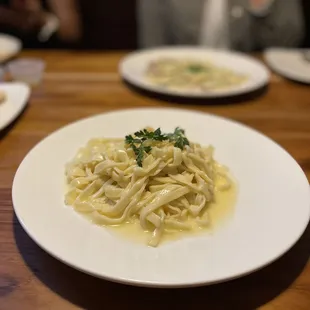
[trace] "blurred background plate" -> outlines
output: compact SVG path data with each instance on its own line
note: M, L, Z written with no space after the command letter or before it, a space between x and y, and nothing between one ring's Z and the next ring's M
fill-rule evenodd
M268 65L277 73L287 78L298 82L310 84L310 49L295 49L273 48L265 50L264 57Z
M124 80L137 87L150 91L166 95L190 97L197 98L214 98L234 96L249 93L261 88L267 85L269 81L269 71L263 64L251 57L241 53L229 51L196 47L182 47L168 48L155 48L131 53L120 62L119 71ZM188 58L200 61L209 61L214 65L226 68L238 73L244 74L248 76L248 80L243 84L220 90L196 91L183 89L179 90L170 89L155 85L147 80L144 75L147 68L151 61L157 60L162 57L166 57L180 59Z
M12 36L0 33L0 63L5 61L13 57L20 52L22 45L21 41L17 38Z
M23 83L2 83L0 86L0 92L5 94L5 98L3 102L0 102L0 130L4 129L7 126L17 118L27 105L30 93L30 89L29 86Z

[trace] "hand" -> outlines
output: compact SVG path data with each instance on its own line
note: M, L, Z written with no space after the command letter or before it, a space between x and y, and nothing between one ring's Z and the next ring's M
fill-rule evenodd
M82 28L81 21L78 9L78 0L47 0L52 12L53 12L59 21L58 37L63 41L68 42L77 42L81 38L82 32Z
M10 15L12 16L11 21L11 26L20 30L25 33L33 32L39 29L45 24L46 20L46 15L42 8L41 1L39 0L10 0L9 5L10 3Z
M42 27L46 22L46 14L43 12L23 12L24 19L23 17L20 24L20 29L25 32L35 32L42 28Z
M24 33L29 33L38 31L45 24L46 20L46 14L43 12L19 11L11 8L1 7L0 5L0 24L5 25L12 28L20 31Z

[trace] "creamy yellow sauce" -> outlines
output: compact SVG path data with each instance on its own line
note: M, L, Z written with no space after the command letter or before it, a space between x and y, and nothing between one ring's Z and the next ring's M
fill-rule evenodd
M215 194L215 201L211 203L207 209L210 221L209 225L205 227L199 227L194 220L189 220L193 228L192 230L180 231L172 230L174 231L165 230L161 239L160 244L195 235L206 234L212 234L229 220L232 216L234 212L237 195L237 184L232 184L231 188L225 191L217 191ZM147 244L152 232L143 231L139 223L139 219L134 219L130 222L115 226L107 226L106 228L117 235L137 243Z
M234 213L238 191L238 187L235 182L232 182L231 186L228 190L220 191L216 191L214 202L210 203L207 210L210 222L209 226L201 227L198 226L194 219L185 222L191 224L192 228L191 230L184 230L182 231L165 229L165 230L161 239L160 244L162 244L180 239L197 235L207 234L211 235L227 223L232 217ZM138 218L133 218L128 222L119 225L109 226L101 225L106 229L108 229L113 234L139 244L147 245L152 233L148 231L143 231ZM97 225L97 223L94 223L92 217L87 213L80 213L85 218ZM65 183L65 191L69 186ZM217 185L222 181L218 180Z

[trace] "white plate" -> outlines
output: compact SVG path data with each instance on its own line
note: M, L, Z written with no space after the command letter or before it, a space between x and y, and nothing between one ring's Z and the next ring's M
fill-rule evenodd
M28 85L21 83L0 83L0 91L4 91L6 95L6 100L0 104L0 130L4 129L8 125L15 120L25 107L27 105L30 93L30 89Z
M168 109L133 109L100 115L85 119L67 126L57 131L38 144L25 158L18 169L14 179L12 193L14 207L17 217L26 231L36 243L56 258L86 273L114 281L143 286L178 287L208 284L239 277L269 264L290 249L303 233L309 220L310 210L309 184L302 170L291 156L278 145L263 135L240 124L215 116L182 110ZM71 208L64 205L64 165L75 153L78 148L94 137L123 137L128 133L147 125L160 127L167 132L179 125L186 129L189 138L206 145L210 143L216 147L215 157L221 162L229 166L239 185L239 191L234 217L212 235L202 234L164 243L155 249L123 237L107 228L96 226L78 214Z
M17 38L12 36L0 33L0 63L3 61L7 60L15 55L20 52L22 45L21 41Z
M264 86L269 83L269 73L266 67L258 61L250 57L240 53L235 52L202 48L184 47L179 47L175 48L158 48L135 52L128 55L120 62L119 69L120 73L124 79L136 86L147 90L167 95L172 95L201 98L212 98L239 95L251 92ZM216 65L225 67L248 76L249 80L243 84L227 89L212 91L207 91L177 90L164 88L153 84L144 77L145 72L150 62L159 58L167 56L177 58L194 58L198 60L209 60Z
M264 57L267 63L274 71L283 76L289 79L304 83L310 83L310 62L306 61L303 55L304 49L293 49L273 48L269 48L264 53Z

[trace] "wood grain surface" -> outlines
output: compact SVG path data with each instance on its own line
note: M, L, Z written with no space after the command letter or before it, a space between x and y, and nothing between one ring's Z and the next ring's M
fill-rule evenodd
M309 261L310 233L309 228L295 246L281 258L269 266L246 277L225 283L201 288L174 290L161 290L136 288L107 282L81 273L61 263L44 252L27 235L15 217L12 206L11 193L12 182L16 169L28 151L38 142L50 133L64 125L84 117L117 109L148 106L163 107L173 106L207 112L228 117L257 129L281 144L299 163L310 179L310 87L287 81L273 74L269 88L264 95L244 102L227 105L199 105L193 102L181 105L143 96L131 90L123 84L117 73L118 62L124 54L120 53L84 53L61 51L28 51L20 55L42 57L46 62L46 73L41 84L33 88L28 107L15 123L0 134L0 310L69 309L158 309L165 306L178 309L227 309L304 310L310 310L310 265Z

